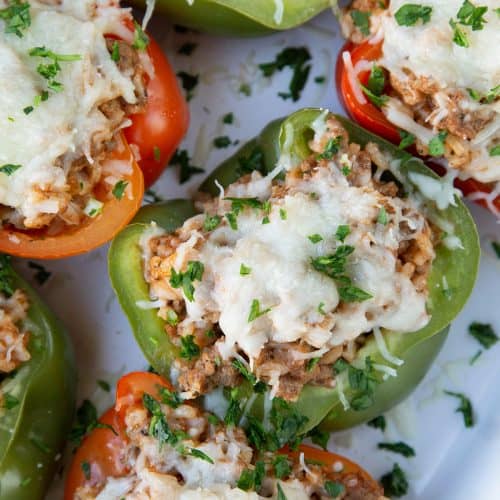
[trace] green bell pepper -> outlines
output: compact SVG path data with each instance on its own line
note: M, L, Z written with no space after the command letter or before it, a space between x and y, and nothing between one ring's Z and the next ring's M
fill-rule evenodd
M4 404L0 404L0 499L5 500L31 500L42 499L55 472L60 466L61 453L73 418L76 384L73 354L68 337L61 323L41 300L33 289L13 271L6 257L2 256L0 268L2 279L8 281L12 290L21 289L26 293L29 301L29 308L25 325L30 334L28 349L32 357L12 373L0 380L0 392L3 396ZM5 395L10 403L5 405Z
M397 370L398 376L384 381L378 371L373 375L376 383L374 404L362 411L345 410L338 389L309 385L304 388L296 404L300 412L309 418L305 431L321 423L328 430L347 428L371 419L395 405L413 390L430 367L446 338L449 325L460 311L471 293L477 273L480 252L477 231L468 210L457 197L455 203L440 211L432 200L425 200L430 218L445 220L454 227L455 233L462 243L463 249L450 250L443 245L436 246L436 256L428 279L429 293L427 307L432 316L430 322L421 330L411 333L399 333L395 331L384 331L383 336L390 352L405 362ZM140 300L149 300L148 286L143 277L139 239L149 222L154 221L168 231L174 230L195 212L192 202L176 200L146 207L140 211L134 223L123 231L112 243L109 255L109 269L111 280L120 302L131 323L135 335L147 359L155 369L165 376L169 376L169 366L176 353L164 331L164 325L153 310L142 310L135 304ZM273 169L285 144L293 143L289 152L302 160L312 154L307 144L313 135L311 124L322 111L318 109L304 109L283 120L279 120L266 127L260 136L246 144L232 157L227 160L201 185L200 190L217 196L216 178L224 187L235 181L251 166L267 172ZM436 175L419 160L382 139L366 131L343 117L336 116L349 133L350 141L363 145L369 142L377 143L382 152L397 160L397 177L408 191L419 189L410 180L409 173L414 172L436 179ZM359 351L352 365L364 369L368 356L373 363L385 364L375 340L371 338ZM349 384L348 375L345 371L338 375L346 398L350 401L354 394ZM251 409L258 414L262 412L263 398L259 396ZM443 291L443 279L449 286ZM246 394L243 387L240 394Z
M287 30L301 25L321 12L331 5L331 0L209 0L195 0L191 2L184 0L156 0L157 9L165 14L169 20L186 27L219 35L236 36L259 36L275 31ZM134 4L145 6L145 0L134 0Z

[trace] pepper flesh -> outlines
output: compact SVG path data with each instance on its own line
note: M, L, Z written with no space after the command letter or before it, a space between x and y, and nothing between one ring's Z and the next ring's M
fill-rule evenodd
M177 24L193 29L219 35L232 36L256 36L268 34L273 31L290 29L302 24L332 5L331 0L283 0L279 1L261 0L210 0L197 0L190 2L183 0L156 0L157 9L165 14L169 20ZM134 0L134 4L145 6L145 0Z
M0 495L3 500L34 500L43 498L53 476L60 465L58 461L72 422L74 408L76 384L73 354L68 337L61 323L40 299L32 288L11 270L12 286L23 290L29 298L28 324L31 335L29 346L31 359L23 364L15 373L12 378L5 379L1 385L2 389L16 397L20 403L10 409L0 409Z
M385 342L393 355L405 361L404 366L396 368L401 377L382 383L381 374L374 405L365 411L344 411L337 388L305 386L296 404L299 411L309 419L304 431L311 429L328 416L323 425L329 429L347 428L370 419L387 410L409 394L423 377L439 351L446 337L448 326L464 305L473 287L479 260L479 244L476 228L467 209L457 197L455 204L440 212L433 204L430 210L454 225L456 233L464 248L453 252L440 244L436 249L436 257L428 280L429 288L428 307L432 316L430 322L421 330L412 333L384 332ZM135 336L150 364L164 376L169 376L170 363L176 354L163 328L164 324L152 310L145 311L137 308L137 300L150 300L148 286L143 277L141 252L138 241L147 225L134 224L123 231L112 244L109 255L109 268L111 281L121 304L132 325ZM311 136L311 125L323 110L307 109L293 114L285 120L271 123L259 137L251 141L232 157L225 161L199 188L215 196L219 194L215 179L225 186L235 181L241 176L239 161L257 148L262 149L261 168L266 171L272 170L285 144L291 143L287 134L293 131L293 144L288 153L300 159L308 157L310 153L308 142ZM438 178L421 161L345 119L336 116L349 134L350 140L363 146L369 142L377 143L382 152L399 161L398 173L406 187L413 186L409 178L409 172L415 172L434 178ZM188 211L179 212L179 200L145 207L135 220L142 223L154 221L169 232L178 227L191 215ZM371 338L359 352L353 364L360 369L369 355L374 363L387 364ZM257 397L251 411L263 415L263 397ZM452 301L443 292L443 278L454 293ZM349 398L350 390L345 373L339 375L345 388L345 396ZM126 277L132 272L139 280L132 282ZM146 329L155 333L148 338L144 333Z

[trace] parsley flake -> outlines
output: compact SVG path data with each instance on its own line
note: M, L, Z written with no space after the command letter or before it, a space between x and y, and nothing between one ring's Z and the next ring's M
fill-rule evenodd
M492 328L491 324L480 323L478 322L472 322L468 328L469 334L473 336L485 349L489 349L499 341L499 338Z
M405 495L408 491L409 485L404 472L400 467L399 464L395 463L391 472L388 473L381 477L380 482L384 489L384 494L390 497L400 497Z
M362 34L366 36L370 34L370 17L372 13L358 10L353 10L349 13L355 26L360 30Z
M440 131L437 136L430 140L428 147L430 156L442 156L445 151L445 140L448 134L448 131Z
M181 149L177 149L169 163L170 165L179 167L179 182L182 184L190 180L193 175L199 174L204 172L204 169L194 165L191 165L191 160L189 157L187 150Z
M379 211L377 218L377 222L378 224L387 225L388 221L387 211L386 210L384 206L382 206Z
M228 136L219 136L221 137L216 137L213 141L213 145L217 148L219 149L226 148L230 146L232 141L231 140Z
M211 464L215 464L214 463L213 459L208 456L207 454L200 450L195 448L191 448L189 452L189 455L205 461Z
M256 319L266 314L271 311L271 308L269 308L261 310L260 308L260 304L259 300L255 299L254 299L251 304L250 311L247 319L248 323L252 322Z
M83 473L86 480L90 480L91 476L91 468L89 462L85 461L81 462L81 468Z
M331 160L336 153L338 153L342 137L338 135L338 137L330 139L327 143L323 152L318 155L317 159L320 160L324 159L325 160Z
M420 19L424 25L425 24L430 21L431 15L433 10L431 6L425 6L417 4L405 4L398 9L394 15L397 23L401 26L414 26Z
M398 147L400 149L404 149L414 144L416 139L415 135L412 134L404 130L400 130L399 133L401 139L400 143Z
M173 289L182 287L184 294L189 302L194 302L194 290L193 281L201 281L204 271L204 264L198 261L189 261L185 272L178 272L173 268L171 268L169 282Z
M0 167L0 172L8 176L10 176L15 172L21 168L22 168L22 165L16 164L5 164L1 166Z
M499 144L490 149L489 154L492 157L496 156L500 156L500 144Z
M385 431L386 427L386 421L385 416L381 415L377 417L376 417L368 422L367 423L368 426Z
M249 275L251 272L251 268L242 263L240 266L240 270L239 272L241 276Z
M148 35L144 32L141 26L134 20L134 41L133 39L132 47L140 51L145 51L148 46L150 42Z
M317 234L311 234L313 235L309 235L308 238L311 242L311 243L316 244L322 241L323 241L323 237L321 235Z
M444 393L450 396L457 398L460 402L459 407L454 412L462 413L465 427L468 428L472 427L474 424L474 416L473 411L472 404L469 398L468 398L463 394L445 390Z
M181 84L186 93L186 100L189 101L194 97L194 91L197 86L199 82L199 75L193 75L188 73L184 71L181 71L176 74L181 79Z
M234 114L231 112L230 112L223 116L222 121L225 125L226 124L230 125L234 123Z
M189 56L193 53L196 48L197 48L198 44L193 42L186 42L177 50L178 54Z
M350 226L348 225L339 225L336 231L335 235L336 239L343 243L344 242L346 237L350 234Z
M377 444L378 448L390 451L394 453L400 454L407 458L416 456L414 449L405 443L400 441L401 442L389 443L383 442Z
M324 483L324 487L326 491L330 497L335 498L339 497L343 492L344 494L345 489L344 485L338 482L329 480Z
M119 180L114 186L112 192L113 196L118 200L121 200L123 197L126 189L129 183L127 181Z
M207 215L204 222L203 227L204 230L208 232L215 230L220 224L222 220L222 219L219 215L215 215L211 216Z
M20 38L23 38L23 32L28 29L31 25L30 5L29 2L22 2L19 0L12 0L9 6L2 9L0 9L0 19L5 20L5 25L4 32L7 34L14 34Z
M12 409L19 405L20 402L18 398L9 393L0 394L0 400L2 404L2 407L8 410Z

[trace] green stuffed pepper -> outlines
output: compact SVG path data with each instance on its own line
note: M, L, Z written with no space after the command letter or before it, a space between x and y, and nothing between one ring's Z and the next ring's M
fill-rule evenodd
M372 418L399 402L417 386L441 348L449 325L466 302L475 281L479 257L478 236L470 214L447 182L438 178L421 161L343 118L318 109L305 109L272 124L217 169L201 186L198 203L178 200L145 207L133 223L114 240L108 257L111 280L143 353L157 371L176 380L185 397L195 398L223 385L230 411L249 412L266 417L270 396L294 405L307 419L303 432L319 424L330 430L350 427Z
M330 0L197 0L190 1L182 0L156 0L156 8L167 15L169 19L178 24L190 28L215 34L233 36L259 36L275 31L279 31L294 28L306 22L330 6ZM145 5L145 0L134 0L137 5Z
M73 418L75 391L75 376L73 355L68 338L60 322L40 299L31 287L12 270L8 256L1 256L0 263L0 487L0 497L4 500L28 500L42 499L56 470L60 467L61 452Z

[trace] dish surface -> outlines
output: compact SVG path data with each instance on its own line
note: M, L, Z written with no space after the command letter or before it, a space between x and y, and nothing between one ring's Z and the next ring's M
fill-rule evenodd
M434 498L459 500L469 498L498 499L500 456L500 393L494 381L500 377L500 365L495 360L500 343L484 352L471 367L468 362L481 347L466 331L472 321L491 323L500 334L500 311L497 307L500 264L491 247L491 239L500 240L500 229L493 217L484 210L470 205L480 229L483 254L478 282L469 303L454 324L439 358L414 395L388 415L386 433L366 426L332 436L329 448L357 461L377 478L389 471L397 461L406 472L410 483L409 499ZM214 138L227 135L232 141L244 142L258 133L264 124L304 106L321 106L342 113L333 82L334 62L343 42L338 25L329 12L301 28L260 39L238 40L217 38L191 33L178 33L160 16L153 20L151 30L168 54L176 70L200 77L191 102L192 126L181 148L189 152L191 164L205 168L208 173L238 146L218 149L211 145ZM42 265L53 275L41 286L36 282L34 269L22 263L19 267L68 326L74 342L79 372L79 397L91 399L100 412L112 404L114 395L102 389L96 381L106 381L113 386L119 376L128 371L146 368L146 363L136 344L107 278L106 246L87 255ZM270 80L262 76L257 64L273 61L283 48L307 46L312 56L310 77L299 101L283 100L277 94L288 90L292 71L285 69ZM204 178L205 174L196 175L180 186L178 169L171 167L152 190L164 199L189 196ZM472 399L477 423L467 430L460 414L455 413L458 401L443 394L444 389L464 393ZM404 441L415 449L416 457L407 459L376 448L379 441ZM56 500L61 498L62 478L57 478L48 498ZM198 44L191 56L178 54L178 49L188 41ZM234 115L234 124L222 124L222 117L231 111ZM250 85L252 94L248 97L239 91L242 84ZM325 77L324 83L316 83L316 77Z

